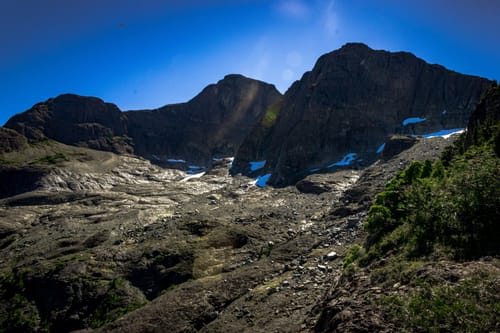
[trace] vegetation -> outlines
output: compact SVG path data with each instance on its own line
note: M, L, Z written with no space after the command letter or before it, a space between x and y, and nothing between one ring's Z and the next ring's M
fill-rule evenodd
M423 281L407 296L390 296L382 297L378 302L387 312L392 317L402 321L402 331L413 332L417 331L434 332L492 332L498 330L497 319L500 315L500 304L498 294L498 284L497 277L489 275L466 279L455 284L439 284Z
M474 332L498 331L497 319L500 315L500 300L498 286L498 270L475 264L467 273L458 269L458 275L454 278L443 272L437 260L459 262L465 266L467 261L497 257L500 253L500 218L500 124L498 113L500 109L500 89L496 87L490 90L479 107L481 113L477 114L473 125L437 161L414 162L389 182L382 193L378 194L369 211L364 227L368 234L364 247L352 246L344 260L345 276L353 276L353 271L367 267L371 283L381 285L390 290L404 284L408 288L380 297L375 297L373 301L404 331L447 332L455 331Z
M365 227L369 234L366 246L368 252L365 260L371 260L393 252L403 253L409 259L440 253L455 259L470 259L488 255L498 255L498 237L500 230L500 225L497 221L500 211L500 160L495 152L493 143L487 142L479 146L471 146L462 154L454 155L446 168L440 159L433 163L429 161L413 163L390 182L384 191L377 196L374 204L370 209Z
M500 206L500 162L492 153L480 148L474 148L465 155L457 158L450 168L445 169L440 161L433 163L427 161L423 164L416 161L388 185L385 191L378 195L370 210L365 229L369 232L367 247L369 259L376 258L394 251L403 252L409 259L429 255L437 251L443 251L455 259L467 259L487 255L497 255L498 247L496 241L500 231L497 219Z
M119 278L117 279L113 279L109 284L109 289L104 298L99 304L99 305L92 316L90 326L93 328L97 328L106 324L114 321L123 315L144 305L146 303L136 301L131 303L129 297L124 291L127 287L128 281Z
M36 306L23 295L24 285L24 280L22 274L15 274L12 272L5 272L0 277L0 297L2 300L2 304L0 307L0 332L32 332L34 331L43 332L47 331L47 327L41 327L40 324L41 320Z
M32 164L50 164L48 165L58 164L65 161L67 161L70 159L63 153L59 152L51 155L47 155L37 159L34 161L30 163Z
M349 248L347 253L344 258L343 262L343 266L344 270L348 273L350 273L355 269L354 265L360 257L361 258L364 254L364 248L356 244L354 244Z

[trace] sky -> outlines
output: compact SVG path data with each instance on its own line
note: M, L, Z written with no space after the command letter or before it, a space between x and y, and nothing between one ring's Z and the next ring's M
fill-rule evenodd
M217 0L0 0L0 124L4 124L13 115L27 110L36 103L66 93L100 97L105 101L115 103L121 110L152 109L168 104L188 101L209 84L216 82L228 74L237 73L274 84L282 93L305 72L312 69L319 56L337 49L348 42L362 42L375 49L411 52L430 63L437 63L458 72L500 80L500 0Z

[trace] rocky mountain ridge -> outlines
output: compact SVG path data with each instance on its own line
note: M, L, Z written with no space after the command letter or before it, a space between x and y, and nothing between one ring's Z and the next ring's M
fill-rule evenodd
M409 53L374 50L361 43L350 43L337 50L320 57L313 69L292 85L284 97L271 85L237 75L228 75L217 83L208 86L189 102L167 106L154 110L121 112L116 106L98 99L71 95L63 95L36 105L31 109L10 119L4 126L15 130L32 140L48 138L68 144L121 153L132 153L164 166L198 171L210 166L214 158L237 155L231 173L265 177L269 184L280 186L292 184L311 173L330 171L340 167L365 167L378 158L389 135L400 134L420 135L438 131L464 128L473 109L484 91L491 85L492 81L450 71L439 65L431 65ZM254 170L251 162L265 162L265 167Z
M170 159L184 160L206 166L211 164L212 158L227 157L234 156L239 146L270 105L281 99L281 94L270 84L246 78L240 75L227 75L224 79L203 89L203 91L187 103L166 106L156 110L136 111L127 112L129 128L128 135L133 138L135 153L151 160Z
M228 75L216 84L209 85L189 102L165 106L159 109L122 112L117 106L94 97L88 97L66 94L35 105L29 110L10 118L4 127L13 129L31 140L51 139L67 144L120 153L132 153L166 166L183 166L169 161L184 161L205 166L210 165L213 157L221 157L234 156L239 145L257 121L261 118L268 106L281 98L281 94L270 84L250 79L240 75Z
M266 161L266 166L258 172L271 175L268 183L280 186L292 184L310 173L348 166L366 166L378 158L378 154L388 135L399 134L413 134L420 135L446 129L464 128L481 95L492 85L491 81L450 71L439 65L431 65L409 53L374 50L363 44L352 43L319 58L313 69L292 85L280 103L274 105L243 143L235 159L233 173L256 174L250 167L249 161Z

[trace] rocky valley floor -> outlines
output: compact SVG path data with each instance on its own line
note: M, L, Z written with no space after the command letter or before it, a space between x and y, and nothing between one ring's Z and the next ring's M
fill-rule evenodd
M55 156L54 151L64 151L60 161L50 160L35 190L0 199L0 244L1 294L0 317L5 331L16 331L181 332L301 332L338 330L343 331L398 331L362 295L389 293L400 286L368 285L338 287L341 280L343 259L352 244L363 242L364 233L361 226L374 196L381 190L389 179L413 160L435 159L452 139L433 138L420 140L411 148L387 160L381 160L365 170L342 170L335 173L310 175L300 185L281 188L258 188L250 178L228 176L228 161L221 161L201 177L190 177L181 171L161 169L139 158L53 144L48 156ZM498 262L493 259L482 264L484 269L498 277ZM18 156L4 154L3 160L21 163ZM48 154L44 147L33 155Z

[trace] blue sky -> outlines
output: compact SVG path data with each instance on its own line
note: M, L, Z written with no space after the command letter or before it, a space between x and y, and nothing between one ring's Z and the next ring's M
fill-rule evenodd
M33 104L64 93L96 96L116 104L123 110L154 108L191 99L207 85L216 82L229 73L238 73L274 84L283 94L291 83L312 67L319 56L338 48L347 42L363 42L376 49L411 52L431 63L438 63L459 72L500 80L500 1L493 0L278 0L58 0L0 0L0 125L14 114L28 110Z

